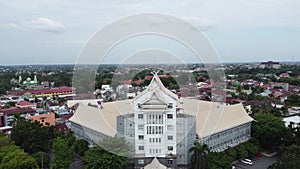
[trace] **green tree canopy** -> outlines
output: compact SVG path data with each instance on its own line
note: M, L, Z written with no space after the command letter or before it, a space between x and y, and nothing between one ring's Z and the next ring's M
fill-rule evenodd
M44 126L38 122L37 121L33 122L27 121L25 119L21 118L16 121L15 120L14 126L12 130L11 138L15 141L16 145L21 146L21 148L25 151L29 153L34 153L40 151L46 151L50 148L49 146L53 137L53 127L49 126Z
M281 157L279 161L273 165L272 169L299 169L300 163L300 145L293 145L286 148L285 148L284 152Z
M53 146L52 144L52 149L54 153L55 157L54 158L51 162L50 168L53 169L68 169L70 164L74 161L74 154L73 150L69 148L67 141L64 139L59 137L59 138L54 139Z
M201 145L198 141L194 142L194 147L191 147L188 151L192 153L191 161L192 167L195 169L208 169L209 165L209 158L208 156L210 151L209 150L208 146L205 144L206 145Z
M34 158L33 158L26 153L22 151L21 150L19 147L14 144L15 143L5 136L1 135L0 138L0 159L1 163L0 165L0 169L34 169L38 168L38 167L37 163Z
M88 150L88 146L89 144L86 140L80 139L78 140L76 140L72 146L72 147L76 153L80 155L81 156L83 156L86 151Z
M283 136L286 129L283 121L280 119L271 114L264 114L258 113L254 115L254 120L255 118L256 122L252 127L253 135L259 142L262 148L266 149L273 150L281 145Z
M41 151L34 153L32 156L36 161L41 169L48 168L49 168L50 161L50 157L49 154L48 154L44 152Z
M85 163L84 169L121 169L128 165L128 158L123 156L119 156L115 154L111 153L96 145L96 146L87 151L86 151L85 155L83 159Z

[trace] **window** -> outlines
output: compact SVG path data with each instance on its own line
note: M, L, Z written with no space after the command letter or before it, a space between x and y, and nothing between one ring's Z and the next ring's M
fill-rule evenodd
M173 146L168 146L168 151L173 151Z
M168 159L167 164L171 165L169 164L173 164L173 160L169 160Z
M138 119L143 119L143 114L138 114Z
M144 164L144 159L139 159L138 162L138 164Z
M169 140L173 140L173 136L168 136L167 139Z
M168 107L170 110L173 106L173 104L171 103L170 104L169 102Z
M144 150L144 146L139 146L138 149L140 150Z
M143 130L144 129L144 125L143 124L139 124L138 126L138 130Z
M173 119L173 115L171 114L167 114L167 118L169 119Z
M143 140L144 138L144 136L142 135L140 135L138 136L139 140Z
M173 125L167 125L167 129L168 131L172 131L173 129Z

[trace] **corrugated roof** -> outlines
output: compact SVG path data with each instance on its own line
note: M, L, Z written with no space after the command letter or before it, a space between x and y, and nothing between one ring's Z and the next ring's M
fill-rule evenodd
M228 105L215 102L201 101L200 100L188 99L183 98L183 104L184 112L188 114L196 116L196 131L200 138L205 137L215 133L222 131L253 121L253 120L247 113L244 108L242 104Z
M69 121L74 122L81 125L109 136L115 136L117 127L117 116L126 114L134 112L133 111L132 107L133 107L131 100L123 100L125 101L108 102L103 104L103 108L101 109L81 104L78 107L75 113L69 120Z
M244 108L242 104L231 105L227 105L218 103L192 99L182 98L181 102L182 102L183 111L185 114L192 115L196 116L196 128L197 134L201 137L205 137L215 133L241 125L253 121L253 120L247 113ZM103 109L100 109L84 105L80 105L75 113L69 120L87 127L100 132L109 136L113 136L116 134L117 124L117 116L126 114L133 113L133 100L125 100L121 101L103 103Z

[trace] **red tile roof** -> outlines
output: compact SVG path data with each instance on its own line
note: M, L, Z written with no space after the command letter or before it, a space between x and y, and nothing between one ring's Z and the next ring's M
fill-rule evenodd
M0 109L0 113L4 113L6 115L10 115L18 113L24 114L27 113L34 113L35 111L34 109L30 108L23 108L15 107L12 107L8 108Z
M30 90L14 91L9 91L8 94L11 95L15 95L20 96L26 93L39 94L52 93L56 93L71 92L73 91L73 88L72 87L62 86L63 87L54 88L46 89L34 90Z
M69 129L66 125L65 123L59 123L61 124L58 124L55 126L55 130L64 131L70 130Z
M21 101L16 105L19 106L29 106L34 105L32 103L25 101Z

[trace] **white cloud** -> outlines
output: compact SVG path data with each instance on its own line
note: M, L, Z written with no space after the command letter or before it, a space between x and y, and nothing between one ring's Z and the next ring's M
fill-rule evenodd
M28 21L24 21L17 23L9 23L10 27L15 28L27 28L44 32L56 33L60 33L64 31L65 30L65 26L61 23L60 22L47 18L42 17Z

